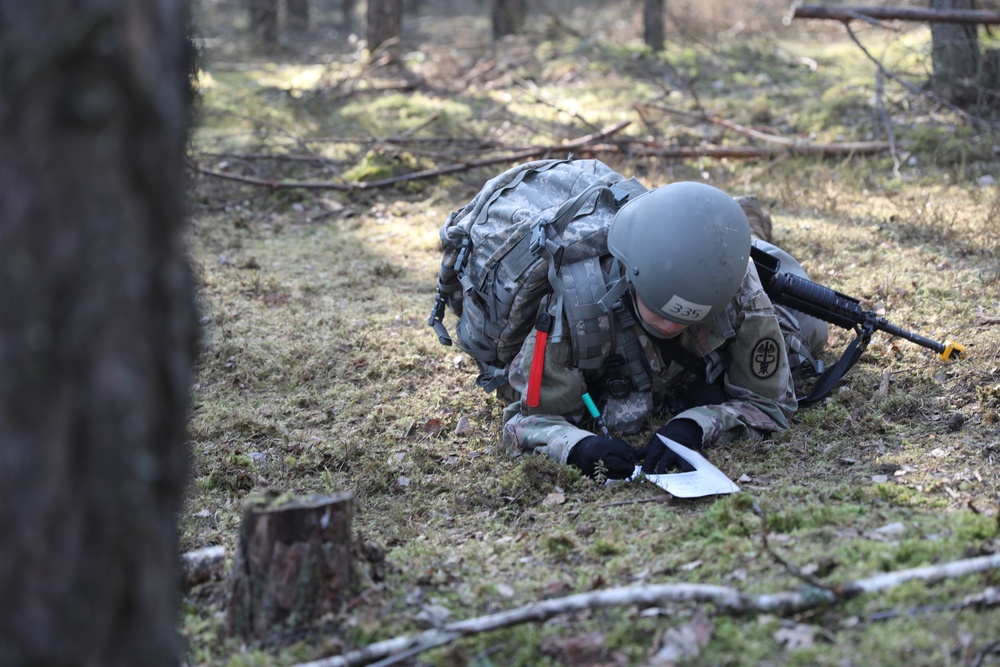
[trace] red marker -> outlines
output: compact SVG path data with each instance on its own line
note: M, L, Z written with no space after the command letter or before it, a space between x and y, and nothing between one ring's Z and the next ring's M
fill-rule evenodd
M548 335L552 325L552 317L546 312L542 312L537 318L535 327L536 331L536 337L525 402L530 407L537 407L539 403L542 377L544 367L545 349Z

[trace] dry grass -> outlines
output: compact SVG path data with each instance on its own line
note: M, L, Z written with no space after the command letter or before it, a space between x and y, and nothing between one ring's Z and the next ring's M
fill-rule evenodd
M306 494L352 490L357 498L356 531L385 554L384 562L362 563L351 609L302 636L249 648L223 635L224 583L207 584L189 595L183 626L192 665L286 665L416 629L429 606L445 607L455 620L565 593L640 582L698 581L765 593L800 585L762 545L762 530L781 557L832 582L998 550L1000 394L1000 202L996 135L984 133L901 89L886 86L901 173L887 154L875 158L665 161L606 154L612 166L651 185L702 178L731 191L756 193L774 214L776 241L797 255L816 280L855 296L904 328L968 344L968 360L944 367L924 349L880 335L830 400L799 413L794 429L767 441L718 447L709 456L745 489L737 496L686 502L643 502L659 492L640 483L602 488L549 461L512 459L499 442L500 404L474 387L474 365L453 348L441 347L425 322L432 306L440 224L502 166L370 192L264 189L201 177L192 186L191 252L201 288L204 334L190 427L194 465L182 529L183 547L234 546L241 502L266 487ZM673 143L749 141L690 116L704 112L791 136L859 140L885 136L876 105L873 68L837 28L778 26L785 6L751 2L742 21L714 2L680 6L665 53L652 56L637 41L639 19L570 2L534 22L528 36L489 46L485 10L440 0L408 23L404 61L423 83L410 92L375 91L402 80L399 69L365 66L362 52L321 24L315 33L266 56L247 49L233 3L203 3L205 89L192 154L200 164L241 174L312 181L380 176L479 156L483 140L515 146L566 141L621 119L634 121L626 132ZM711 639L688 664L967 665L997 637L1000 611L948 608L999 580L994 573L928 588L912 585L796 619L710 617ZM423 656L424 665L646 664L668 630L686 624L699 610L681 605L653 615L637 609L602 610L476 637ZM901 37L865 29L863 37L912 77L926 66L926 35L913 29ZM850 338L839 330L832 341L831 362Z

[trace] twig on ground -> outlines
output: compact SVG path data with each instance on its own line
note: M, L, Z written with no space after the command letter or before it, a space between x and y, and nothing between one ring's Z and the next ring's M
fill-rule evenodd
M844 592L838 587L832 586L803 571L799 568L782 557L771 547L767 537L766 522L766 515L758 503L753 502L753 511L760 517L763 524L760 533L760 538L764 550L792 576L818 589L825 590L838 599L843 598ZM745 526L743 527L749 533Z
M892 146L885 142L857 142L807 143L750 129L720 118L710 118L706 116L706 120L767 141L774 146L714 147L667 146L662 143L630 139L620 140L610 139L632 123L624 121L571 141L554 145L530 147L501 155L465 161L372 181L290 181L261 178L224 172L199 165L195 167L200 174L241 183L273 189L313 189L336 190L349 192L382 188L416 180L421 180L498 164L522 161L559 153L571 153L575 151L587 155L626 153L635 156L670 158L695 158L704 157L748 159L786 156L792 154L833 155L841 154L856 155L879 153Z
M635 499L605 503L599 506L604 508L627 505L653 502L668 502L673 498L668 494L661 494L654 497Z
M893 176L900 179L900 161L897 154L895 138L892 130L891 121L885 106L883 88L884 73L882 69L878 68L876 72L876 105L879 111L884 127L890 147L889 151L893 161Z
M980 650L970 664L970 667L980 667L983 663L984 658L991 653L995 653L1000 646L1000 639L989 643Z
M278 181L237 175L205 168L199 165L196 170L202 174L233 181L276 189L298 188L305 189L328 189L346 191L369 190L415 180L425 179L505 162L514 162L559 152L571 152L585 147L589 144L603 140L619 132L629 125L631 121L623 121L597 132L563 144L537 147L513 153L443 166L373 181L341 182Z
M868 616L868 622L878 622L903 617L913 617L943 612L958 611L969 608L980 609L1000 605L1000 590L991 586L979 594L966 596L961 602L947 604L929 605L912 608L906 611L890 610L875 613Z
M182 583L184 588L188 589L200 583L214 579L221 578L225 571L226 563L226 554L223 546L211 546L182 554L181 559Z
M534 102L547 107L558 113L565 114L579 121L592 131L596 132L601 131L599 127L581 115L578 111L564 109L554 102L548 100L537 84L516 74L516 72L511 72L512 77L515 83L516 83L531 96Z
M654 585L650 584L602 590L534 602L518 608L452 623L414 635L402 636L374 643L346 654L300 664L293 667L347 667L365 665L404 652L409 657L469 636L529 622L541 622L557 615L591 609L635 605L642 607L658 606L666 602L695 602L713 604L720 612L735 615L762 613L789 615L836 604L846 599L887 589L912 581L934 582L1000 568L1000 554L876 575L839 586L842 595L835 595L829 589L810 587L804 590L779 592L774 594L748 595L728 586L678 583Z
M636 141L600 142L600 137L588 134L588 137L563 144L544 146L487 158L472 160L372 181L284 181L238 175L197 166L198 173L226 180L273 189L303 189L336 190L348 192L378 189L416 180L422 180L497 164L517 162L555 154L576 152L582 155L625 153L635 156L670 158L697 158L701 157L747 159L782 157L789 154L816 155L858 155L880 153L889 146L884 142L838 142L823 144L797 144L788 146L732 147L676 147ZM599 134L609 135L618 131L629 122L625 122Z
M881 62L871 54L858 38L848 23L844 23L848 35L865 56L872 62L883 75L901 85L912 94L916 96L924 95L959 115L972 125L979 128L983 125L982 121L968 113L959 107L929 90L924 90L907 82L885 69Z

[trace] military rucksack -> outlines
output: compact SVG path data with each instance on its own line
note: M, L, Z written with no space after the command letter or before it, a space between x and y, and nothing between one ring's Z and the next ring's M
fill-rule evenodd
M515 166L490 180L468 204L448 217L440 232L443 254L435 306L429 321L444 344L454 343L474 358L481 372L476 384L490 392L506 384L507 368L536 322L542 300L550 296L558 302L555 312L562 312L563 293L561 267L607 254L607 231L618 209L632 196L648 191L638 180L625 178L598 160L540 160ZM446 307L458 317L454 337L450 336L442 321ZM550 338L556 341L562 334L562 319L557 317Z

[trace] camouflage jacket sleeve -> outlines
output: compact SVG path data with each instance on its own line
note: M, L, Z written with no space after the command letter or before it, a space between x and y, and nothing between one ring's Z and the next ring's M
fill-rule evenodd
M535 346L535 332L531 331L509 368L509 380L516 399L507 408L504 414L503 440L508 447L546 455L558 462L565 463L573 446L584 438L595 434L577 426L584 417L582 395L587 391L582 372L571 367L571 352L568 336L559 342L548 341L539 403L535 408L529 408L524 400Z
M727 399L725 403L688 409L674 417L694 419L702 428L704 444L759 437L765 432L788 428L791 417L797 409L793 380L780 327L769 298L763 290L752 263L738 297L737 308L731 323L736 334L720 349L724 362L724 388Z

